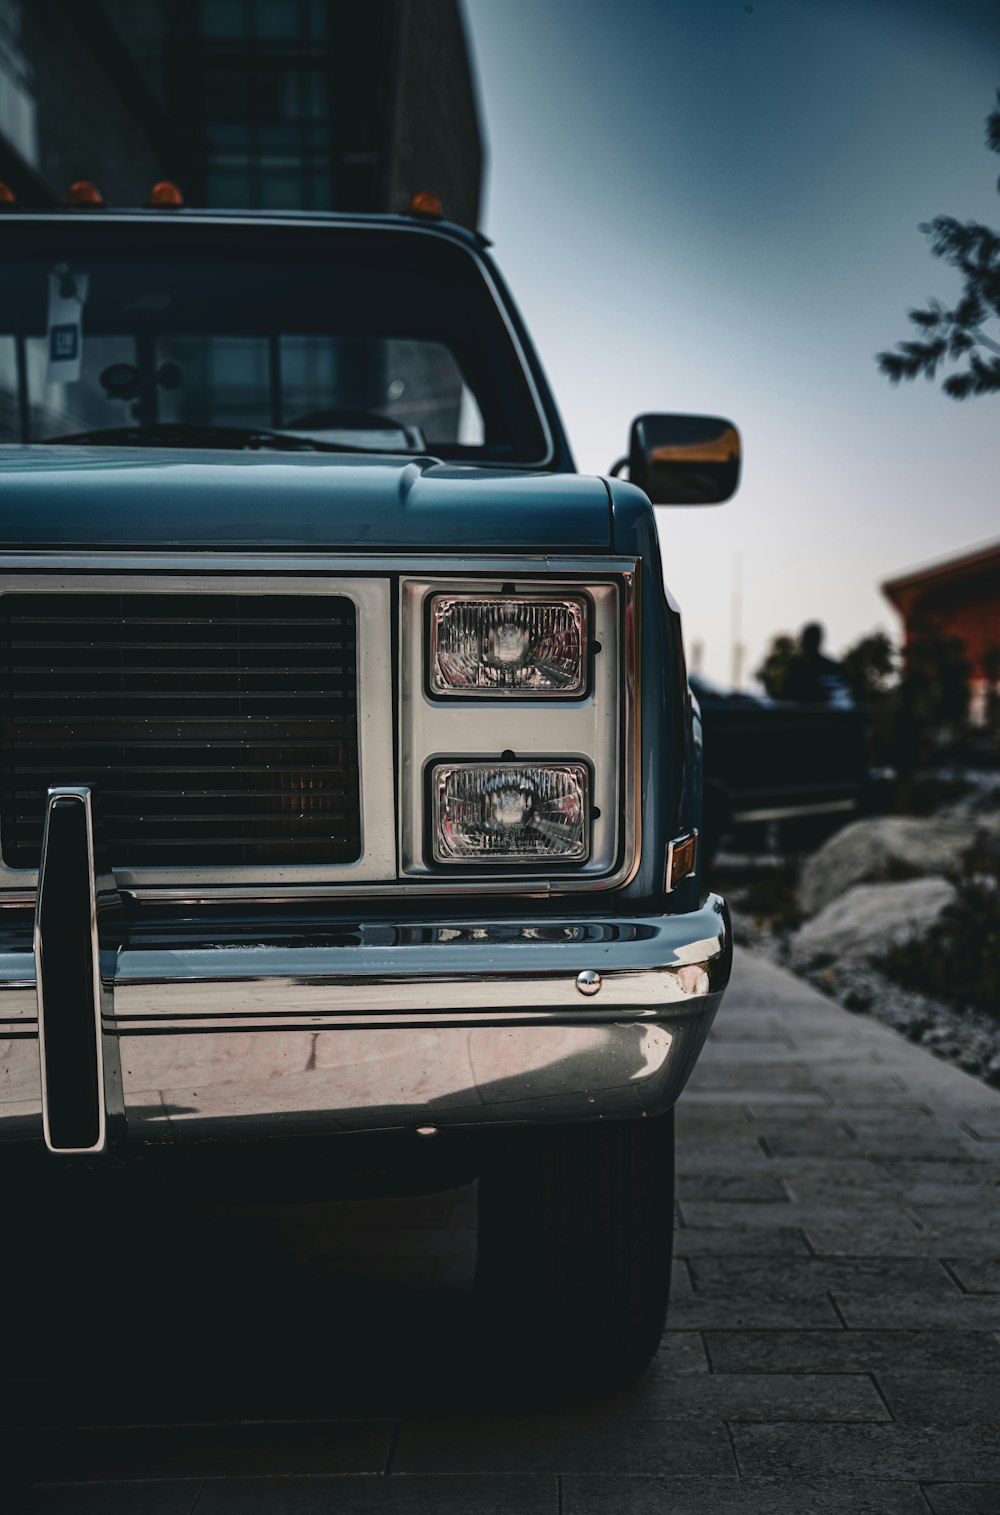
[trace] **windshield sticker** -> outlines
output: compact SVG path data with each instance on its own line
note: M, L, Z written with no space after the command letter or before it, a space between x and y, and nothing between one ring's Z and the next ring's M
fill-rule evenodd
M72 272L67 264L59 264L49 275L46 385L74 383L80 380L82 356L82 315L89 287L89 275Z

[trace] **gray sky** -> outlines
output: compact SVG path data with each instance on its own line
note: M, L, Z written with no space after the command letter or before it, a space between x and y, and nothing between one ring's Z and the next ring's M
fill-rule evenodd
M983 147L984 122L1000 80L1000 6L993 0L588 0L465 0L489 145L485 224L548 370L581 470L603 473L626 449L629 420L641 410L703 411L731 416L745 436L745 480L735 500L720 508L657 511L668 581L683 607L688 646L703 644L705 672L729 681L733 560L742 559L745 667L756 668L771 633L821 618L834 652L877 624L898 635L898 619L876 589L882 578L1000 535L997 477L1000 398L953 402L922 381L893 390L877 371L872 354L911 333L904 312L933 293L946 300L958 289L956 276L931 258L917 224L939 213L1000 223L999 159Z

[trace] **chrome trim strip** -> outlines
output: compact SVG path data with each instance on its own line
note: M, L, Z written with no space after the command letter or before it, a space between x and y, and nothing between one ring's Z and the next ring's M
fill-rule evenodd
M613 880L615 887L624 887L632 881L640 867L642 848L642 675L643 639L641 635L643 604L642 561L636 560L631 577L627 580L624 622L623 675L622 695L625 747L621 763L621 797L623 820L623 869L621 875Z
M231 979L213 963L209 952L166 963L150 953L140 976L130 977L128 959L116 984L118 1029L121 1036L167 1031L368 1028L427 1026L573 1024L674 1019L696 1009L699 1001L724 987L725 940L721 935L692 945L692 961L641 968L607 968L605 959L580 948L568 952L562 971L508 970L479 975L428 968L421 974L401 970L376 976L347 971L335 975L337 960L351 949L265 950L254 963L251 950L229 968ZM591 967L594 960L602 962L600 996L583 1006L576 985L579 972Z
M296 900L342 898L359 899L386 898L445 898L451 896L466 898L472 893L488 895L515 895L521 898L549 898L569 891L560 883L554 887L544 878L528 880L472 880L474 890L470 888L470 881L415 879L387 884L293 885L284 886L269 877L258 886L223 886L199 890L194 879L185 887L142 887L119 890L123 899L142 901L162 901L195 906L227 901L251 901L264 905ZM0 909L22 909L34 907L35 889L4 890L0 895Z
M545 469L555 457L555 444L548 417L524 348L489 266L478 249L468 244L464 238L443 233L432 226L409 220L378 222L368 219L311 220L281 214L264 218L236 214L222 216L186 211L177 220L189 224L219 226L224 224L247 227L287 227L335 235L340 230L427 236L463 249L477 266L509 337L526 384L545 440L546 450L540 460L503 465L514 471ZM99 223L156 224L152 217L102 210ZM54 216L17 212L17 224L52 225Z
M612 576L636 569L636 559L600 553L593 549L581 554L511 553L504 549L436 554L413 552L358 553L294 552L276 548L265 554L234 550L227 552L171 549L158 552L81 551L65 549L49 552L0 550L0 574L39 573L46 592L77 589L80 575L106 575L100 587L107 592L120 587L122 574L150 574L166 580L169 588L181 593L190 592L204 574L228 575L240 573L279 578L313 573L336 578L369 574L379 576L401 573L414 577L439 573L459 580L463 574L530 576L541 590L548 586L552 574ZM9 590L17 587L14 582L1 586Z
M734 812L731 818L731 823L742 824L800 818L830 814L850 813L858 810L859 802L854 798L845 800L785 806L770 807Z
M115 1017L121 1033L243 1021L257 1029L300 1025L508 1023L547 1021L590 1024L597 1020L646 1020L685 1012L696 1000L722 991L728 979L731 944L727 910L721 898L711 894L702 908L686 914L589 918L472 919L376 922L301 928L260 928L242 945L217 944L208 925L179 927L147 944L139 931L120 947L114 967ZM0 1016L12 1015L30 1034L35 1024L23 989L33 965L28 951L0 956ZM579 972L597 966L603 979L600 994L584 1001L575 988Z

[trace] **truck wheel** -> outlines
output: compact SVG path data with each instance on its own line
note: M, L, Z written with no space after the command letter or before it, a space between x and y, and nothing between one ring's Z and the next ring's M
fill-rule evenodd
M476 1285L484 1331L491 1343L493 1362L503 1365L525 1385L580 1393L609 1392L641 1374L656 1351L663 1332L669 1294L673 1222L673 1111L655 1118L528 1129L509 1133L491 1154L479 1180L479 1234Z

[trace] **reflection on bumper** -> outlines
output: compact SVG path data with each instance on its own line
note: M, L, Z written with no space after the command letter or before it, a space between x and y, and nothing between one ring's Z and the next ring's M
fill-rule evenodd
M240 1139L285 1133L633 1116L660 1113L676 1100L695 1062L728 979L731 948L723 901L712 896L702 909L691 914L591 921L376 923L213 944L179 932L129 940L118 953L113 980L114 1023L119 1041L128 1137L137 1140ZM0 1139L40 1138L41 1114L34 976L30 951L0 951ZM601 973L600 993L582 997L575 979L586 968Z

